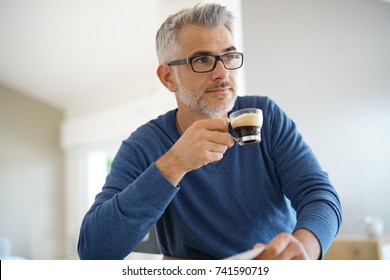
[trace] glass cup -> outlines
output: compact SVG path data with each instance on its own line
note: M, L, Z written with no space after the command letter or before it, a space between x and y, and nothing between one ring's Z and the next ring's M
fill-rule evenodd
M247 145L256 144L261 141L261 133L260 133L263 122L263 117L262 110L255 108L245 108L231 113L229 117L231 125L237 135L237 141L239 145L243 146Z

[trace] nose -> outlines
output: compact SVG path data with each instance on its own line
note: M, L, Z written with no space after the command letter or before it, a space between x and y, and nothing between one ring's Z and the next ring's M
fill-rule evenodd
M215 68L212 72L213 75L213 79L226 79L228 75L228 71L230 71L226 69L222 61L220 60L218 61L217 62Z

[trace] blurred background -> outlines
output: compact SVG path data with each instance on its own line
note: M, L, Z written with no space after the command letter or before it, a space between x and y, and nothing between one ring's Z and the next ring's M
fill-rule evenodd
M35 259L59 259L77 256L76 249L81 219L102 187L112 159L122 140L141 124L176 107L174 96L161 85L156 76L157 60L154 48L155 33L165 18L179 9L207 1L163 0L127 1L123 0L0 0L0 244L0 257ZM235 36L237 45L245 54L244 68L240 72L239 95L266 95L275 100L297 124L298 128L314 151L340 195L344 212L343 222L339 236L347 238L372 236L379 238L390 234L390 56L390 2L377 0L226 0L216 1L228 6L236 16ZM369 232L374 220L377 231Z

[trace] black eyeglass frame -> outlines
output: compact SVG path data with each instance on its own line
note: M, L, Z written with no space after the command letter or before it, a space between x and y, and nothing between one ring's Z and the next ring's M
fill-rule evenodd
M171 61L167 63L170 66L181 65L190 64L193 71L197 73L205 73L210 72L214 70L216 66L218 61L221 61L226 70L235 70L241 68L243 64L244 60L244 54L240 52L229 52L231 53L227 53L220 55L198 55L193 57ZM215 59L213 67L209 70L205 71L198 71L194 70L192 63L193 60L201 57L214 57ZM225 56L232 55L237 55L237 54L241 56L241 64L237 67L232 68L230 67L226 67L224 60L223 60Z

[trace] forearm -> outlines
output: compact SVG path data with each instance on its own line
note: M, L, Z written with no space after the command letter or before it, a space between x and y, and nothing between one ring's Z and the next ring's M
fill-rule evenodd
M327 190L325 188L321 191L310 191L311 195L306 197L297 213L297 223L295 229L296 232L300 229L306 229L313 234L320 244L320 258L322 258L332 243L340 227L342 219L341 205L335 192L331 188Z
M80 258L85 259L122 259L135 249L144 237L162 214L176 193L178 189L173 187L158 171L158 170L153 164L133 182L120 192L114 194L114 188L106 187L103 192L98 195L96 203L87 214L84 219L81 229L78 248ZM120 180L112 182L109 178L107 182L111 185Z
M133 217L126 215L119 210L121 208L116 198L114 198L106 202L97 206L87 213L84 219L81 227L78 248L78 252L81 259L123 259L132 251L136 248L148 231L147 228L151 227L153 222L149 219L141 219L140 216L133 215Z

